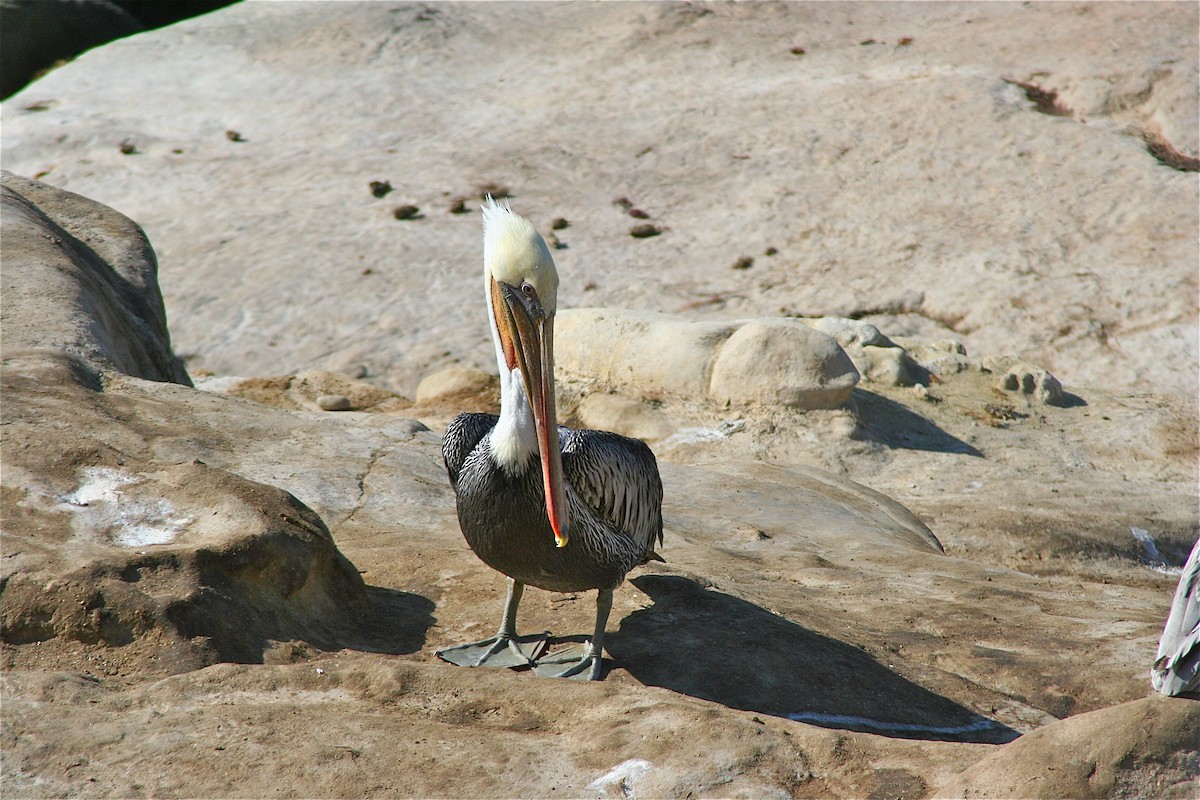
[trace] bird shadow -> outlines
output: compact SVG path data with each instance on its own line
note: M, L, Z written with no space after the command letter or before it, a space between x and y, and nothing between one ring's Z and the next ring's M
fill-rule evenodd
M898 402L862 389L853 389L853 397L859 409L860 425L856 437L877 442L891 448L962 454L978 457L983 457L983 453L970 444L950 434L926 418L910 410Z
M896 738L1001 744L1015 739L1020 733L909 681L857 648L807 629L747 601L702 586L681 576L643 575L631 581L654 600L654 605L624 617L618 630L608 633L604 644L612 657L638 681L734 708L796 720L822 727L862 731Z
M366 588L366 605L340 644L350 649L366 652L395 655L413 653L423 649L428 631L434 624L434 602L421 595L369 584Z

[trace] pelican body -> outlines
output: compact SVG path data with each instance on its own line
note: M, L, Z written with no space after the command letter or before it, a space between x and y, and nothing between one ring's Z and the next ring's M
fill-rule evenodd
M1200 538L1195 543L1183 568L1151 672L1152 685L1157 692L1172 696L1200 696Z
M643 442L608 432L559 428L556 418L553 365L553 326L559 278L546 243L529 222L489 197L484 209L485 292L501 384L501 414L461 414L447 427L442 452L456 497L460 527L469 546L485 564L508 576L508 595L499 632L491 638L438 651L439 658L465 666L533 667L541 675L598 679L601 674L603 638L613 592L631 568L649 560L661 560L652 547L662 541L662 487L654 455ZM516 633L516 613L525 585L557 592L598 591L596 625L589 644L541 658L547 642L546 635L522 637Z

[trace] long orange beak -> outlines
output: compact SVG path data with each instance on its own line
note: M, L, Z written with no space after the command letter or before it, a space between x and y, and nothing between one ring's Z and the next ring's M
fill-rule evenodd
M547 516L553 530L557 548L566 546L569 539L569 516L562 474L562 464L556 410L553 347L553 313L543 314L540 305L531 305L516 291L492 281L492 298L503 345L510 364L520 368L527 395L530 401L534 418L544 484Z

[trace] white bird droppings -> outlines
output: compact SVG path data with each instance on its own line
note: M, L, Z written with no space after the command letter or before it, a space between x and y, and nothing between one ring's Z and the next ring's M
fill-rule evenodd
M691 444L717 441L728 438L734 434L743 430L747 423L742 419L725 420L715 428L689 428L681 429L667 439L665 443L674 445L685 444Z
M144 482L143 478L109 467L85 467L81 484L75 491L63 498L65 504L75 515L73 524L77 532L85 534L101 533L108 536L115 545L132 548L171 543L185 525L193 521L188 517L179 517L175 508L162 497L139 497L126 491Z
M1167 565L1151 535L1147 530L1131 526L1130 531L1134 538L1139 542L1151 563L1150 568L1165 575L1178 575L1182 573L1182 567L1171 567Z
M624 798L634 798L634 790L636 782L643 778L653 765L648 761L641 759L629 759L618 765L604 775L589 784L586 790L602 795L606 794L609 787L616 785Z

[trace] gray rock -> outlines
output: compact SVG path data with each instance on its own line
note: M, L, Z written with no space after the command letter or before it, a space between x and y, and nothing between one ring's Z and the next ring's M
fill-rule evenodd
M192 385L185 368L172 351L157 276L157 260L142 230L129 219L96 202L5 172L2 179L4 256L2 320L7 358L47 353L69 356L80 369L113 369L141 378Z
M322 410L329 411L347 411L353 409L353 405L349 397L342 395L319 395L316 400L317 404Z
M868 346L889 347L894 345L874 324L861 320L827 316L816 318L803 318L799 320L810 327L832 337L845 349Z

